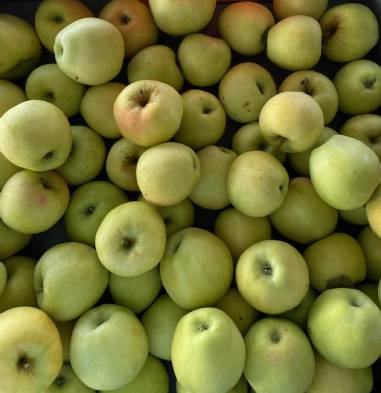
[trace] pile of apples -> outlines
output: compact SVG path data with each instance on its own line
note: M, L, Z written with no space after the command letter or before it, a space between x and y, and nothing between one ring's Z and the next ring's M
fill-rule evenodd
M97 16L78 0L43 0L37 8L34 27L17 16L0 13L0 235L0 277L0 393L36 393L61 392L168 393L170 381L163 360L172 362L178 393L370 393L373 387L372 368L381 355L381 115L381 66L365 58L379 40L377 16L366 6L358 3L328 4L328 0L276 0L267 8L257 2L234 2L216 13L216 0L149 0L149 6L137 0L111 0ZM64 225L68 241L50 247L36 260L27 255L31 239L53 242L57 225ZM313 69L324 57L338 68L333 80ZM286 76L278 87L266 66L270 61ZM56 64L41 64L42 45L55 55ZM207 35L204 29L212 19L218 21L219 37ZM346 117L341 129L328 128L339 112ZM170 41L175 49L159 43Z

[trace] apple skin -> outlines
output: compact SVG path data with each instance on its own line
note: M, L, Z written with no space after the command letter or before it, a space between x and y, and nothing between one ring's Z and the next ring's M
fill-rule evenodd
M113 23L121 32L124 40L126 57L131 57L144 48L155 43L158 37L158 29L154 22L152 15L148 7L140 1L134 0L112 0L100 12L99 17Z
M41 56L41 44L32 26L24 20L16 16L2 13L0 13L0 43L2 50L2 63L0 67L0 79L5 79L9 80L18 79L29 74L31 70L35 68L39 61Z
M225 393L248 393L248 384L244 376L242 376L238 383L231 389L227 392ZM178 381L176 381L176 392L179 393L194 393L186 389L180 385Z
M381 266L380 262L381 242L381 238L376 235L373 231L370 226L366 226L358 235L357 239L363 250L365 255L366 264L367 278L370 282L378 283L381 278Z
M54 321L60 335L62 345L63 349L63 357L64 363L69 363L70 361L70 343L73 329L75 324L75 320L70 321L60 322Z
M312 347L307 337L301 329L295 323L279 318L264 318L254 324L246 335L245 340L247 356L244 372L246 378L253 389L259 392L284 393L294 393L305 392L312 380L315 372L315 359Z
M56 36L54 46L54 50L56 62L61 70L71 78L76 81L88 85L99 85L108 82L118 75L122 68L124 57L124 42L121 32L111 23L100 18L87 17L75 21L62 29Z
M216 308L201 308L185 315L178 323L175 332L172 345L172 362L177 381L185 388L193 392L218 393L231 389L238 383L244 367L245 359L245 345L241 334L232 320L222 311Z
M380 303L381 303L381 279L378 285L378 298Z
M274 12L277 19L282 19L294 15L306 15L312 17L318 21L327 8L328 4L328 0L273 0L273 6Z
M359 290L350 288L334 288L323 292L315 301L308 316L308 330L309 336L316 350L326 359L335 365L346 368L359 369L369 367L379 358L381 351L381 311L373 301Z
M315 148L311 154L310 159L310 174L312 182L316 191L321 198L331 206L341 210L350 210L358 208L367 203L380 181L379 159L372 149L360 141L356 139L342 135L335 135L319 147Z
M34 172L26 170L22 170L11 177L2 189L0 200L0 209L3 222L12 229L23 234L33 234L42 232L52 227L63 215L69 203L69 191L67 186L61 177L54 172ZM42 208L45 213L40 214Z
M80 1L76 0L43 0L38 7L35 16L35 26L38 37L45 48L54 54L54 43L56 35L65 27L76 20L88 17L92 17L93 13Z
M366 295L381 309L381 302L379 301L378 294L378 285L375 283L366 282L362 282L355 288L362 292Z
M27 98L23 90L13 83L6 80L0 80L0 117L7 111L18 104L22 102L26 101Z
M139 146L147 147L155 145L166 141L173 137L178 130L180 126L183 113L183 103L180 95L173 87L158 81L145 80L135 82L129 85L120 93L115 102L114 107L114 117L118 127L123 136Z
M349 62L363 57L374 47L378 40L379 35L378 24L376 17L370 9L362 4L349 3L335 6L326 11L320 20L323 36L323 53L329 60L337 62Z
M366 213L366 209L364 205L358 208L351 210L341 210L339 211L339 215L340 219L351 224L356 225L368 225L368 221Z
M31 235L23 234L13 230L6 225L0 218L0 258L5 259L10 257L16 254L20 251L29 243L31 239Z
M113 390L121 388L134 380L142 370L148 356L148 342L146 334L140 322L132 312L124 307L112 304L103 304L84 313L76 323L72 335L70 350L70 358L73 369L83 383L95 390Z
M7 270L3 262L0 262L0 300L2 295L6 287L7 283Z
M375 191L371 198L366 205L366 213L369 225L373 231L377 236L381 238L381 214L380 216L381 208L381 185L379 185Z
M34 393L43 392L54 381L60 370L63 362L62 347L60 340L59 334L52 320L43 312L37 308L27 307L18 307L5 311L0 314L0 367L2 374L7 376L2 381L2 390L5 392L29 392Z

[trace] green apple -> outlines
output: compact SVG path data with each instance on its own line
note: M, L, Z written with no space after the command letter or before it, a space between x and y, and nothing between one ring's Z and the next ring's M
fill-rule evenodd
M94 390L91 389L84 384L73 371L69 363L64 363L58 375L53 382L43 393L55 393L59 392L64 393L94 393Z
M223 147L212 145L210 145L198 151L197 155L200 162L200 170L201 174L200 179L189 196L193 203L203 208L208 209L216 210L224 208L231 204L227 192L226 181L231 164L237 155L233 150Z
M69 203L69 191L67 185L60 176L53 172L34 172L26 170L22 170L11 177L4 186L0 195L0 208L2 221L9 227L15 231L25 234L33 234L45 231L53 226L63 215ZM45 214L40 214L42 209Z
M166 294L159 296L155 301L143 314L141 320L143 326L147 332L149 344L149 352L155 356L170 361L171 359L171 355L172 341L176 326L179 320L188 312L179 306Z
M0 13L0 45L2 49L2 60L0 66L0 79L17 79L26 76L29 72L35 68L39 61L41 56L41 44L32 26L24 20L16 16L2 13Z
M136 170L137 182L140 190L145 199L159 206L168 206L177 204L189 196L200 179L200 164L199 159L195 152L187 146L176 142L168 142L151 147L142 154L138 161Z
M366 226L358 235L357 239L362 248L365 255L366 265L367 279L372 282L378 283L381 278L381 265L380 261L381 245L381 238L376 235L373 231L370 226Z
M378 285L378 298L380 303L381 303L381 279Z
M71 78L76 81L88 85L99 85L108 82L118 75L121 70L123 63L125 50L123 37L119 30L111 23L105 20L91 17L81 19L77 20L60 30L55 39L54 47L55 59L60 69Z
M196 228L187 228L176 233L169 237L166 250L163 258L160 264L160 272L163 285L169 295L176 304L185 309L190 310L215 304L225 293L228 289L233 277L233 264L231 255L227 247L218 237L204 229Z
M3 222L0 217L0 258L5 259L10 257L16 254L24 248L31 240L31 236L27 234L20 233L11 229Z
M337 210L325 203L318 195L314 189L311 180L307 177L296 177L291 180L289 184L287 196L282 204L276 211L271 214L271 222L276 230L288 239L303 244L307 244L320 239L332 233L336 227L338 220L338 215Z
M330 60L338 62L347 62L364 57L375 45L378 41L379 35L379 31L377 19L373 12L363 4L349 3L334 6L324 13L320 21L323 34L323 54Z
M0 117L7 111L18 104L27 100L26 96L24 92L21 88L9 81L0 79Z
M139 313L145 310L157 297L161 289L162 285L158 265L156 267L140 275L129 277L122 277L111 273L108 288L114 302L131 310L135 313Z
M156 80L167 84L179 91L182 89L184 82L184 78L176 62L176 54L174 50L167 46L163 45L153 45L145 48L140 51L129 61L127 69L127 76L129 83L131 83L142 80Z
M166 237L165 226L162 218L153 208L142 202L137 201L121 204L110 211L103 220L97 231L95 241L96 250L99 258L102 263L111 273L125 277L130 277L142 274L154 268L160 261L164 253L166 245Z
M226 115L221 103L214 95L206 91L191 89L182 94L183 104L183 116L179 130L174 137L175 141L182 143L196 150L206 146L214 144L223 136L226 125Z
M71 195L70 202L65 214L65 225L67 234L71 240L84 243L94 247L95 241L95 236L99 226L107 214L114 208L128 201L128 199L124 192L109 182L101 181L95 181L86 184L75 190Z
M271 239L271 227L269 217L261 217L257 218L244 215L234 208L229 208L220 212L217 217L214 224L214 232L228 247L235 261L237 261L241 254L250 246L260 241Z
M55 170L63 177L63 178L68 185L74 186L81 185L94 179L102 171L106 156L106 147L102 138L88 127L79 125L75 126L71 126L72 144L71 151L68 158L64 164Z
M6 287L7 283L7 270L3 262L0 262L0 300L2 295Z
M130 57L144 48L155 43L158 37L158 29L154 22L152 15L148 7L140 1L134 0L111 0L101 11L99 17L112 23L121 31L125 45L125 56Z
M198 0L188 0L185 2L182 0L149 0L149 5L156 24L159 28L161 30L169 35L178 36L186 35L203 29L212 19L216 6L216 0L204 0L201 2Z
M265 49L267 32L275 23L274 18L270 11L263 5L246 1L231 4L225 8L220 15L218 21L220 35L236 53L243 55L257 55Z
M371 148L356 139L342 135L334 135L319 147L315 148L311 154L309 163L311 179L314 187L319 196L327 203L333 207L342 210L350 210L358 208L367 203L380 181L380 162L377 156Z
M273 0L273 6L274 12L278 20L294 15L306 15L312 17L318 21L327 8L328 4L328 0Z
M81 101L80 110L81 114L89 127L105 138L120 138L121 135L114 118L113 111L114 103L116 99L125 86L122 83L111 82L102 85L89 87Z
M374 283L366 282L362 282L355 288L362 292L366 295L381 309L381 303L378 297L378 284Z
M194 86L204 87L213 85L219 82L228 70L231 63L231 51L229 46L223 39L206 35L204 34L197 33L186 36L180 43L177 54L182 73L187 81Z
M83 383L95 390L112 390L119 389L131 382L139 375L147 359L148 353L148 342L146 334L140 322L132 312L124 307L112 304L103 304L84 313L76 323L73 330L70 348L70 358L73 369Z
M359 290L350 288L335 288L324 291L315 301L308 316L308 328L309 336L316 350L326 359L337 366L353 369L362 369L370 366L378 359L381 353L381 311L373 301Z
M369 225L373 231L377 236L381 238L381 213L380 215L381 209L381 185L379 185L375 191L371 198L366 205L366 213Z
M54 52L54 44L55 38L59 31L71 23L79 19L93 16L93 14L80 0L43 0L38 7L35 16L35 26L38 37L42 43L50 52Z
M1 388L4 392L29 392L33 393L42 392L54 381L60 370L63 362L62 349L59 334L53 322L45 313L38 309L30 307L15 307L0 314L0 369L3 376Z
M307 265L302 255L291 245L282 241L276 240L264 240L253 245L246 250L239 258L236 268L235 276L238 289L243 298L252 306L259 311L269 314L278 314L292 309L302 302L308 291L309 285L309 278Z
M280 162L269 153L261 151L250 151L240 155L235 159L230 167L227 179L227 190L228 196L233 206L241 213L253 217L265 217L280 207L287 195L289 179L287 171Z
M85 86L75 81L62 72L56 64L44 64L31 72L26 81L25 88L26 94L29 100L41 100L49 102L55 105L64 112L67 117L71 117L79 113L80 107L80 103L85 92Z
M231 389L227 392L225 393L248 393L248 384L244 376L242 376L238 383ZM176 383L176 392L179 393L193 393L187 389L186 389L180 385L178 381Z
M247 123L258 119L260 112L266 101L276 94L276 85L270 73L259 64L249 62L245 62L234 66L227 72L221 81L219 87L219 97L224 107L229 118L241 123Z
M279 318L264 318L253 325L245 337L246 350L247 354L244 372L246 378L253 389L257 392L286 393L292 393L305 392L312 380L315 372L315 359L312 347L307 337L301 329L295 323Z
M67 243L62 243L52 247L43 254L37 263L34 274L34 284L39 307L57 321L69 321L79 317L87 310L96 304L104 292L107 286L109 278L108 272L100 262L94 249L82 243L71 242Z
M360 206L359 208L350 210L341 210L339 211L339 215L340 219L351 224L356 225L367 225L368 223L365 206Z
M0 297L0 313L12 308L24 306L37 307L37 300L34 289L34 272L36 261L32 258L20 256L15 256L4 262L7 273L7 280L5 288Z
M15 165L34 171L47 171L61 166L66 160L70 152L72 141L69 122L63 112L53 104L40 100L29 100L19 104L7 111L0 119L0 148L3 155Z
M182 386L192 392L215 393L226 392L237 384L240 379L245 364L245 345L241 333L228 315L216 308L202 308L189 313L182 318L177 325L172 344L172 362L176 378Z
M303 92L287 91L278 94L268 100L262 109L259 118L259 124L262 135L265 141L279 150L288 153L294 153L303 152L314 146L318 141L322 133L324 126L324 116L320 106L312 97Z
M114 117L118 127L122 135L137 145L146 147L158 144L166 141L173 137L180 127L183 113L183 103L180 95L173 87L158 81L144 80L135 82L129 85L120 93L115 102L114 107Z
M70 321L60 322L55 321L55 324L57 328L60 335L62 345L63 349L63 358L64 362L70 362L70 343L73 329L75 324L74 320Z

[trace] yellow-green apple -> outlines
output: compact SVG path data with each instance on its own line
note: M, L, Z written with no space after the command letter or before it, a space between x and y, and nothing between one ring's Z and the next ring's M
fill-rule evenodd
M172 345L172 362L176 378L182 386L192 392L215 393L226 392L237 384L240 379L245 364L245 345L241 334L236 326L229 316L219 309L210 307L198 309L187 314L178 322L174 335Z
M91 17L87 17L73 22L61 30L56 36L54 46L55 59L60 69L71 78L80 83L88 85L99 85L108 82L118 75L121 70L123 63L125 50L123 37L119 30L111 23L105 20Z
M238 383L231 389L227 392L225 393L248 393L248 384L244 376L242 374L242 376ZM179 393L194 393L189 390L180 385L180 384L177 380L176 385L176 392Z
M328 0L273 0L273 6L274 12L277 19L282 19L294 15L306 15L312 17L318 21L327 8L328 4Z
M111 273L125 277L130 277L142 274L154 268L160 261L164 253L166 245L166 237L165 226L162 218L154 209L143 202L137 201L121 204L110 211L103 220L97 231L95 241L96 250L99 258L102 263Z
M276 94L276 85L270 73L265 68L258 64L249 62L245 62L234 66L227 72L221 81L219 87L219 97L225 109L227 114L231 119L241 123L245 123L258 120L260 112L266 101Z
M315 372L315 359L312 347L305 333L294 323L281 318L264 318L253 325L250 329L245 338L246 350L247 356L244 371L245 376L252 388L257 392L286 393L294 393L305 392L312 380Z
M370 366L379 358L381 351L381 312L377 305L366 295L357 289L347 288L334 288L323 292L315 301L310 311L308 319L308 331L310 339L318 353L336 366L353 369L362 369Z
M364 57L375 45L378 41L379 35L378 23L375 15L368 7L362 4L352 3L347 3L334 6L324 13L320 21L323 34L322 46L324 55L330 60L338 62L347 62Z
M316 191L323 200L331 206L341 210L350 210L358 208L366 204L372 195L380 181L380 162L377 156L371 148L356 139L342 135L334 135L319 147L315 148L311 154L309 164L311 180Z
M114 117L118 127L122 135L137 145L146 147L155 145L166 141L173 137L180 127L183 113L183 103L180 94L172 87L162 82L149 80L144 80L135 82L124 88L117 98L114 105Z
M174 142L168 142L151 147L144 152L140 157L138 161L136 170L137 182L140 190L145 199L157 205L164 206L169 206L177 204L189 196L200 179L200 164L199 159L195 152L188 146Z
M70 202L65 214L65 225L67 234L71 240L94 246L95 242L95 236L99 226L107 214L114 208L128 201L128 199L124 192L109 182L103 181L95 181L86 184L75 190L71 195Z
M0 117L7 111L18 104L25 101L27 98L23 90L19 87L13 83L6 80L0 80Z
M377 236L381 238L381 185L379 185L375 191L371 198L366 205L366 213L369 225L373 231Z
M30 71L36 67L40 59L41 53L41 44L32 26L27 22L19 17L8 14L0 13L0 42L2 54L2 60L0 66L0 79L5 79L9 80L16 79L26 76Z
M38 7L35 16L35 28L38 36L41 42L50 52L54 52L54 43L56 35L65 27L76 20L83 18L92 17L93 13L79 0L43 0Z
M57 328L60 335L60 337L63 349L63 357L64 363L66 362L70 362L70 343L73 329L75 324L75 320L70 321L60 322L55 321L55 324Z
M45 231L53 226L64 214L69 202L69 191L67 186L63 179L54 172L34 172L26 170L22 170L11 177L4 186L0 195L0 208L2 221L9 227L15 231L25 234L33 234ZM40 214L43 209L44 214Z
M177 54L182 73L187 81L194 86L204 87L213 85L219 82L228 70L231 63L231 51L229 46L223 39L206 35L204 34L197 33L186 36L180 43Z
M114 103L116 99L125 86L122 83L111 82L102 85L89 87L81 101L80 111L88 126L102 136L106 138L110 138L112 139L121 137L121 135L114 118L113 111Z
M228 289L233 277L233 264L231 255L227 247L218 237L204 229L196 228L187 228L176 233L169 237L166 250L163 258L160 264L160 272L163 285L169 295L176 304L185 309L190 310L215 304L225 293Z
M332 233L336 227L338 220L338 215L337 210L324 202L315 191L311 181L308 177L296 177L290 181L286 197L283 203L276 211L271 214L271 222L275 229L288 239L303 244L307 244L320 239Z
M167 84L179 91L182 89L184 82L184 78L176 62L176 52L171 48L164 45L153 45L145 48L140 51L129 61L127 69L127 76L129 83L131 83L142 80L156 80Z
M0 119L0 150L5 157L14 164L23 168L35 171L47 171L61 166L66 160L70 152L72 141L69 122L63 112L53 104L40 100L29 100L19 104L7 111Z
M60 370L63 362L62 347L60 340L59 334L52 320L42 311L36 308L28 307L15 307L0 314L0 367L2 378L1 389L5 392L29 392L33 393L42 392L54 381Z
M103 304L84 313L76 323L73 330L70 348L70 358L73 369L83 383L95 390L113 390L121 388L134 380L143 368L148 356L148 341L145 331L137 317L129 310L121 306L113 304Z
M158 37L158 29L154 21L151 13L148 7L140 1L134 0L111 0L101 11L99 17L113 23L121 32L124 40L126 57L130 57L144 48L155 43Z
M367 279L372 282L378 283L381 278L381 238L374 233L370 226L366 226L358 235L357 239L362 248L365 255L366 265Z
M183 115L180 127L174 137L175 141L182 143L192 148L197 150L208 145L214 144L223 136L226 125L226 115L221 103L214 95L206 91L201 90L191 89L182 94L183 106Z
M267 314L278 314L292 309L302 302L308 291L309 287L309 280L307 264L302 255L291 245L282 241L276 240L264 240L253 245L246 250L239 258L236 268L235 276L238 289L243 298L256 309Z
M6 287L7 283L7 270L3 262L0 262L0 300L2 295Z
M216 6L216 0L204 0L201 2L197 0L149 0L149 5L156 24L159 28L161 30L169 35L178 36L186 35L203 29L212 19Z
M350 210L339 210L339 215L340 219L351 224L356 225L368 225L368 221L366 213L366 207L364 206L360 206L359 208Z
M38 302L40 308L52 317L56 321L69 321L79 317L99 300L107 286L109 278L108 272L100 262L94 249L82 243L69 242L56 245L46 251L39 260L36 266L34 274L34 284Z
M227 188L228 196L233 206L241 213L253 217L265 217L280 207L287 195L289 179L287 171L280 162L269 153L261 151L249 151L238 156L231 164L227 179Z
M141 318L141 322L147 333L149 344L149 352L159 358L171 361L171 355L172 341L176 326L179 320L188 312L179 306L166 294L159 296L155 301L144 313Z
M215 210L224 208L231 204L227 192L226 181L230 167L237 154L232 150L227 148L214 145L210 145L198 151L197 155L200 162L200 169L201 175L199 180L189 196L193 203L203 208Z
M355 288L362 292L366 295L381 309L381 302L379 301L378 294L378 284L374 283L366 282L362 282Z
M27 234L20 233L10 228L3 222L0 217L0 258L4 259L8 258L22 250L31 240L31 236Z

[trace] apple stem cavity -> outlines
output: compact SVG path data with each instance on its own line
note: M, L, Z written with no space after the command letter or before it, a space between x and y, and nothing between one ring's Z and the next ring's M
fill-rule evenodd
M323 46L327 44L330 39L334 36L338 28L338 24L335 20L330 23L323 29L322 40L322 44Z
M17 364L18 369L23 372L30 372L32 368L33 364L33 363L32 359L29 358L25 355L23 355L19 357Z
M304 78L300 83L303 89L304 93L305 93L311 96L313 95L313 90L310 82L308 78Z
M209 329L209 324L207 322L203 321L202 321L198 323L197 330L201 332L205 331Z
M263 85L259 82L256 82L256 86L261 95L264 95L264 89Z
M57 386L62 388L66 383L66 379L63 375L59 375L55 380L54 382Z
M131 19L128 15L124 14L121 17L120 21L123 25L127 25L131 20Z
M366 89L373 89L374 86L376 81L376 78L372 79L374 80L367 80L363 82L364 85Z
M279 343L280 339L280 334L277 332L273 332L275 333L272 333L271 337L271 341L275 344Z
M264 262L262 265L261 269L263 273L267 276L272 276L273 272L272 266L267 262Z

